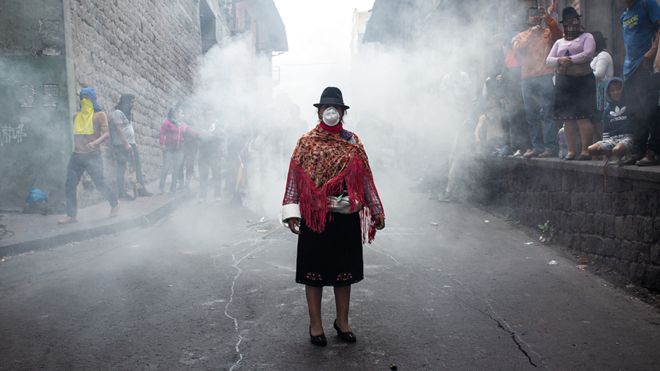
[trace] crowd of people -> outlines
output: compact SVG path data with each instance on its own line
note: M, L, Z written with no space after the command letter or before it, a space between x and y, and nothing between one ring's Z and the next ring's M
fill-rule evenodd
M66 216L58 221L59 225L77 222L77 189L84 173L88 174L97 189L108 201L111 208L110 217L118 216L119 210L119 200L133 200L139 197L148 197L153 195L147 189L137 142L132 112L137 98L131 94L122 94L115 108L107 111L98 103L95 88L85 87L79 91L80 109L75 115L73 128L74 148L68 164L65 187L66 203ZM221 173L222 149L225 145L223 136L215 121L204 130L196 130L185 121L184 111L180 103L168 111L166 118L160 127L159 141L162 157L158 194L164 194L166 181L170 177L169 194L189 188L193 177L198 178L200 187L198 195L199 201L206 201L210 187L216 201L221 199L222 186L221 181ZM115 166L115 176L114 189L107 184L105 179L101 144L107 141L110 154ZM239 197L241 189L232 189L232 196Z
M600 31L589 32L583 27L580 13L573 7L565 7L559 16L555 2L548 9L541 7L529 9L527 14L528 28L502 43L501 62L486 80L483 90L484 103L474 131L474 138L479 152L489 155L529 158L549 158L558 157L565 160L581 160L606 159L608 164L624 165L651 166L660 164L660 107L659 103L660 59L658 48L660 21L660 6L656 0L622 0L626 8L620 16L625 48L623 76L617 78L612 55L608 51L606 39Z

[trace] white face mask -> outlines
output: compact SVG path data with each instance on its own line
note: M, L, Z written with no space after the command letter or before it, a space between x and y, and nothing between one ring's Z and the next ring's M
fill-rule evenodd
M333 107L329 107L323 111L323 122L327 125L332 127L336 126L339 122L340 120L340 116L338 111Z

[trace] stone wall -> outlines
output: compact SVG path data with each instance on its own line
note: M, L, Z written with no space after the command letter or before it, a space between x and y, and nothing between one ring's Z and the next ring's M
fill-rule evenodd
M0 7L0 55L29 55L33 56L50 55L61 55L64 48L64 24L62 8L62 0L4 0Z
M5 0L0 4L0 103L0 201L0 211L21 211L30 188L36 187L48 193L51 204L59 204L63 197L64 171L69 154L70 141L65 46L65 25L62 0Z
M116 0L108 1L70 0L65 2L70 21L70 41L73 55L76 89L86 84L96 88L101 103L108 109L114 107L121 93L130 93L137 96L134 117L138 143L147 180L155 180L158 176L161 156L158 143L159 128L169 108L192 93L198 65L202 55L198 8L198 1L188 0L155 1L151 0ZM112 163L106 160L106 175L113 174ZM109 183L113 183L114 176L108 176Z
M473 168L480 175L465 181L481 191L473 193L472 199L498 211L509 217L533 228L548 221L555 229L555 242L576 250L597 262L626 276L633 282L654 290L660 290L660 168L645 169L634 167L604 167L602 162L570 162L547 159L520 160L516 159L479 159L480 165Z

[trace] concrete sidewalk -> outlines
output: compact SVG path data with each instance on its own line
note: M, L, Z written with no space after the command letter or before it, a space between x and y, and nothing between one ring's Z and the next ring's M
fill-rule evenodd
M57 221L64 216L55 214L51 215L12 213L0 214L0 226L4 226L0 232L0 256L9 256L35 250L45 249L77 241L81 241L103 235L116 233L133 228L147 226L163 218L168 215L183 203L193 198L194 191L187 190L173 194L156 195L149 197L140 197L132 201L121 200L119 215L113 218L109 217L110 207L106 201L78 210L78 222L66 225L58 225Z

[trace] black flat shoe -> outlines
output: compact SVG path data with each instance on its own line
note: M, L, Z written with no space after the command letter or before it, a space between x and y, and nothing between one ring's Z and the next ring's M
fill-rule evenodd
M338 326L335 319L333 326L337 333L337 335L343 342L350 343L355 343L357 340L355 336L352 331L345 332L341 331L341 330Z
M310 336L310 340L313 345L318 346L326 346L327 344L327 340L325 334L323 334L315 336L311 334L311 327L309 332Z

